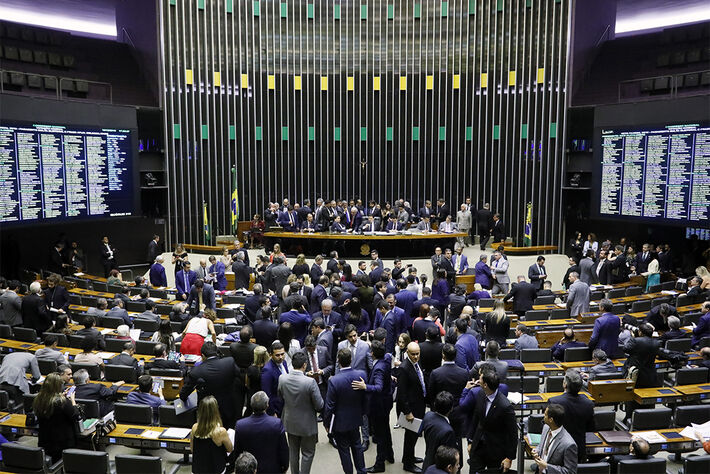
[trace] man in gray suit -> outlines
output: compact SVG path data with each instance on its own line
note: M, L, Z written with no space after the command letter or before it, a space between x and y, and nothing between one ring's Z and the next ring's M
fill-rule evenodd
M579 264L580 270L580 275L579 279L588 285L592 283L594 280L595 275L593 275L594 259L594 255L595 255L593 250L588 250L586 256L582 258Z
M540 445L533 452L533 458L537 466L537 471L549 474L571 474L576 473L578 460L576 443L562 425L565 411L562 405L556 404L550 404L544 412L544 426L542 431Z
M3 308L0 312L0 323L12 326L21 326L23 322L21 309L22 299L17 293L21 284L18 280L12 280L8 282L8 289L0 294L0 308Z
M568 291L568 295L566 305L570 312L570 317L575 317L582 313L589 312L590 294L590 289L587 283L585 283L579 279L579 274L576 272L571 272L568 277L571 284Z
M493 253L493 259L490 265L493 278L495 282L491 290L491 294L507 294L509 290L510 279L508 273L507 274L509 265L507 260L502 256L501 252L497 251Z
M350 349L352 356L351 368L361 370L367 374L371 371L373 364L371 351L369 345L358 337L357 330L354 325L349 324L345 327L344 334L346 339L340 342L337 347L338 351L345 348ZM340 366L336 365L336 373L340 372Z
M315 379L305 376L308 358L304 352L297 352L292 358L293 370L279 377L278 388L279 396L283 398L284 404L282 419L288 438L290 460L289 465L291 474L308 474L311 469L318 437L317 412L323 409L324 402Z
M306 375L314 379L318 385L322 397L325 399L328 378L334 373L334 365L332 359L331 350L325 346L317 343L316 337L312 335L308 335L305 339L305 348L303 352L307 357Z
M105 298L97 298L97 307L90 307L85 314L94 316L101 317L105 316L107 312L108 303Z
M274 257L273 264L268 267L264 275L265 280L268 288L272 290L280 297L283 289L291 272L290 268L285 265L283 257Z
M206 279L208 275L207 260L205 259L200 259L199 264L195 270L198 279L202 279L204 280Z

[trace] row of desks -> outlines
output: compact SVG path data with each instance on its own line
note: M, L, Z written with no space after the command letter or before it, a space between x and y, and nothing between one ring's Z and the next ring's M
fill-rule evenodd
M69 310L76 313L84 313L89 310L89 306L71 304L69 307ZM127 311L128 315L132 318L134 318L141 314L140 312ZM226 324L224 317L215 319L215 323L220 324ZM169 315L159 314L161 319L169 319ZM236 304L234 305L229 305L230 307L235 306L231 309L237 309L242 307Z

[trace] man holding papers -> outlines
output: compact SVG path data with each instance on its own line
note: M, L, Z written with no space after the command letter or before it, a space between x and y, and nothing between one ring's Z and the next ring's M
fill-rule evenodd
M420 355L420 346L415 342L411 342L407 347L407 357L400 367L398 378L397 401L406 419L410 423L417 419L417 429L426 411L426 388L422 371L418 363ZM422 469L414 464L423 462L423 459L415 457L414 452L419 430L413 431L406 425L402 425L405 429L402 461L406 472L421 473Z

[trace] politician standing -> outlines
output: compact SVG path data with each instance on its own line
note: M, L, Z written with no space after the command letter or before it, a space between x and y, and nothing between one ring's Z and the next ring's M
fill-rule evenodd
M187 307L191 309L193 305L197 308L197 312L191 311L191 314L196 314L203 311L206 309L216 309L215 291L212 285L207 284L201 279L197 279L190 290L190 294L187 300Z
M493 238L493 242L497 243L500 242L505 242L506 236L506 232L504 224L500 218L500 214L497 213L493 215L493 226L491 230L491 234Z
M588 346L591 351L597 348L602 349L612 359L619 357L619 346L618 339L621 329L621 325L619 316L612 313L613 303L608 299L602 299L599 303L599 307L602 315L595 320L592 334Z
M531 284L535 286L537 290L542 290L544 282L547 277L547 273L544 265L545 261L545 256L538 256L535 264L531 265L528 270L528 278Z
M576 272L570 272L568 279L570 283L566 305L570 312L570 317L575 317L582 313L585 313L589 311L590 294L590 289L588 285L579 279L579 274Z
M422 370L418 363L420 355L420 346L412 341L407 347L407 357L399 368L397 398L398 405L408 421L412 421L414 418L423 419L426 411L426 399L427 393ZM423 471L414 464L423 461L415 457L415 447L419 434L405 428L402 460L404 467L404 471L418 473Z
M167 287L167 281L166 272L163 264L164 260L162 256L158 255L155 259L154 263L151 266L149 272L149 281L152 286L157 287Z
M517 283L513 285L510 291L502 300L506 302L513 297L513 311L520 316L523 317L527 311L532 309L538 290L535 285L532 284L525 281L525 277L522 275L517 276Z
M182 270L176 273L175 278L176 288L177 290L176 299L186 301L193 285L197 279L197 273L191 270L191 264L188 260L182 263Z
M345 473L352 473L354 464L357 474L362 474L366 473L363 448L360 436L360 430L367 407L367 402L365 392L353 389L352 382L366 379L367 375L364 371L351 368L351 362L352 354L348 348L338 350L337 359L341 371L329 379L326 402L323 417L326 430L333 435L340 456L342 468Z
M421 426L421 431L425 440L426 446L426 452L422 467L425 472L429 466L435 464L435 453L439 446L447 446L458 449L458 445L455 433L448 418L454 404L453 395L445 391L438 393L432 405L432 410L425 415Z
M117 269L118 267L115 255L116 251L115 247L114 247L109 244L109 240L107 236L104 236L100 246L101 262L104 269L104 277L108 277L109 274L112 269Z
M160 244L159 246L160 237L158 234L154 234L153 239L149 242L148 246L147 257L147 262L150 263L154 262L155 260L161 253Z

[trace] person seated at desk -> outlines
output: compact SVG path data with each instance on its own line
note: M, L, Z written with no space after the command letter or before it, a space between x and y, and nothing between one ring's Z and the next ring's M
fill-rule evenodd
M477 380L480 375L481 367L485 364L487 364L493 368L498 376L500 382L505 383L508 371L508 362L499 359L500 350L500 346L497 341L491 340L487 342L485 350L485 360L476 362L476 363L470 371L471 380Z
M416 230L425 233L432 231L431 223L430 221L430 217L428 216L423 216L417 225Z
M704 313L700 318L697 324L693 329L692 334L692 342L693 347L696 347L704 337L710 336L710 302L704 302L701 308L701 312Z
M586 344L576 340L573 328L566 328L564 331L563 336L560 340L552 346L551 350L553 359L555 360L564 361L564 353L567 348L582 347L586 347Z
M543 288L537 291L537 297L546 296L554 296L554 294L552 290L551 291L552 286L552 282L548 280L545 280L543 284Z
M159 342L165 345L166 352L175 352L175 339L173 335L172 327L169 320L162 319L159 325L159 329L155 332L151 338L151 342Z
M346 228L341 223L341 219L339 215L334 218L334 219L333 223L330 228L330 231L334 233L344 233L346 232Z
M132 342L125 342L123 351L119 354L110 359L108 363L112 365L132 366L136 373L136 378L143 373L144 360L138 360L134 358L135 350L135 344Z
M398 221L396 217L389 217L388 222L385 230L388 232L395 232L400 231L404 228L402 223Z
M669 316L678 314L676 308L666 303L664 303L650 309L644 321L645 322L652 325L655 331L659 331L660 332L669 330L668 323L668 318Z
M96 302L96 307L89 307L86 313L88 315L99 317L105 316L107 312L108 303L105 298L98 298Z
M112 303L113 303L113 307L106 313L105 317L119 318L123 320L124 324L129 327L133 327L132 319L124 308L125 304L123 300L119 298L115 298Z
M698 276L695 276L687 280L688 289L686 295L691 296L700 295L703 291L700 286L702 283L702 278Z
M45 335L44 342L45 347L40 349L35 352L35 357L39 360L50 360L54 361L59 365L68 363L65 357L58 349L58 336L51 334Z
M373 233L379 230L378 221L376 217L372 215L368 215L366 221L362 224L361 231L363 233Z
M519 324L515 327L515 333L516 339L514 343L514 348L519 352L523 349L538 349L538 342L532 331L529 327Z
M126 402L132 404L141 404L151 406L153 410L154 420L158 422L158 415L159 407L167 404L163 394L162 386L158 384L157 391L157 395L153 395L151 392L153 385L153 378L149 375L141 375L138 379L138 389L129 393L126 399Z
M96 321L93 316L88 315L83 318L82 325L85 327L76 332L76 335L85 337L85 339L94 339L99 350L105 350L105 341L103 335L94 326Z
M452 223L451 215L447 215L445 220L439 224L439 228L438 229L439 233L451 233L456 232L456 225L453 221Z
M190 289L187 301L187 307L191 309L192 314L203 311L206 309L216 309L216 301L214 288L210 285L206 283L201 279L197 279ZM195 307L198 311L193 311Z
M660 338L664 345L669 340L683 338L687 338L687 333L686 333L680 329L681 322L678 316L669 316L667 320L669 330L662 334Z
M120 325L116 328L116 334L115 339L123 340L133 342L135 342L131 336L130 335L130 330L128 326L124 324Z
M101 418L113 410L113 404L118 398L118 390L125 382L122 381L116 382L109 388L100 383L89 383L89 376L88 371L84 369L79 369L73 375L74 386L76 386L75 397L81 400L93 400L99 402L99 414Z
M138 294L131 297L131 300L134 301L138 302L145 303L149 301L150 294L147 288L141 288ZM137 288L135 287L132 289L135 290ZM136 292L134 291L134 292L132 294Z
M183 376L186 372L185 363L174 360L168 360L167 355L167 349L166 345L159 343L154 346L154 359L145 365L145 368L149 370L156 369L182 370Z
M135 319L140 320L144 320L157 322L161 322L161 317L153 312L156 307L156 303L148 299L145 303L146 310L135 317Z
M125 285L121 278L121 275L118 269L112 269L109 274L108 278L107 279L107 285L116 286L121 286L121 287Z
M102 358L97 354L93 352L95 350L97 343L97 338L90 336L86 336L81 343L82 352L76 355L73 362L96 365L100 367L101 374L101 378L103 378L104 362Z
M585 390L588 386L588 382L597 378L601 374L616 373L616 368L613 363L608 357L604 350L597 348L592 353L592 360L595 364L591 367L590 367L588 372L582 372L581 374L584 380L584 384Z
M653 456L649 456L650 446L646 440L637 436L632 436L629 448L629 455L613 455L607 458L603 459L610 464L610 473L615 474L618 469L618 465L621 461L628 460L642 459L643 460L653 458Z

